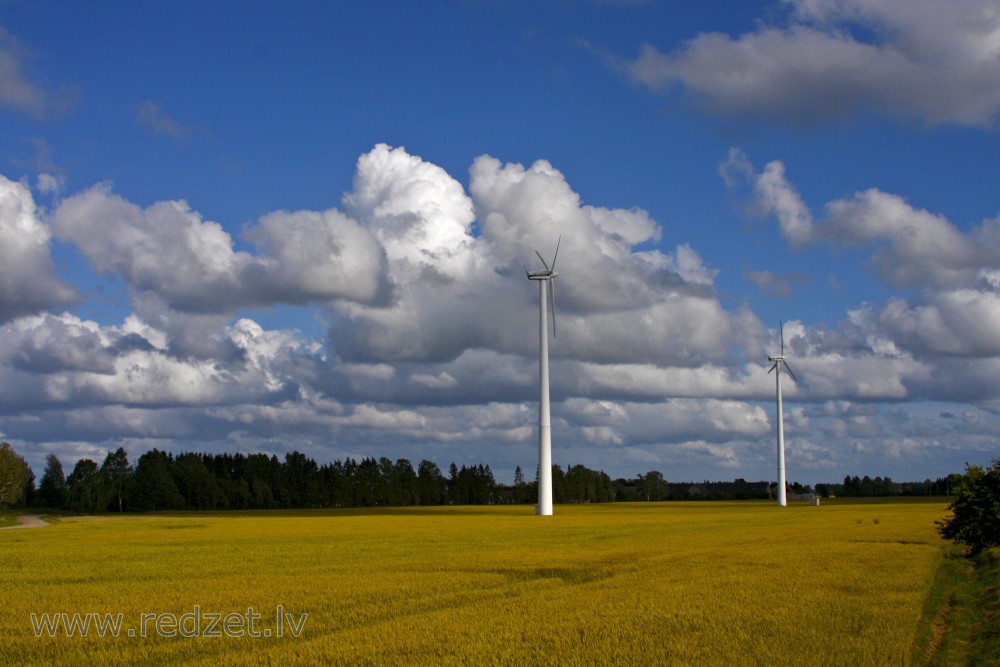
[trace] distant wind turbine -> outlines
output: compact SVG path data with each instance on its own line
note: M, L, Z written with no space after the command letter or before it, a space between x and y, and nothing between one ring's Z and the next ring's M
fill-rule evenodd
M555 317L555 278L559 275L554 271L561 241L561 235L550 267L536 249L536 253L546 270L526 272L529 280L539 281L540 291L540 347L539 366L540 388L539 411L538 501L536 508L536 515L550 516L553 512L552 482L551 427L550 416L548 348L546 282L551 300L553 338L556 334Z
M777 421L777 455L778 491L777 502L778 506L783 507L787 506L786 491L786 479L783 422L782 392L780 379L782 364L797 383L797 379L785 360L784 356L783 323L779 322L779 333L781 344L781 355L767 358L773 365L768 372L775 371L776 389Z

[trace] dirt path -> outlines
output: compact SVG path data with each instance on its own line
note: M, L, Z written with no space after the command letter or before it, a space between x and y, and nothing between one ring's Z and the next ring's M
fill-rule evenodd
M49 524L42 520L40 516L36 515L22 515L17 518L21 523L17 525L0 528L2 530L32 528L38 528L47 526Z

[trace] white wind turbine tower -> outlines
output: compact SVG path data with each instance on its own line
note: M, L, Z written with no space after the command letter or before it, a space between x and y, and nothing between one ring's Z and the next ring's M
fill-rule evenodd
M554 285L555 279L558 275L554 270L561 240L561 235L550 267L536 249L536 253L546 270L527 272L528 280L539 281L540 293L540 347L539 366L540 388L539 411L538 501L536 508L536 515L549 516L553 514L552 490L551 423L550 419L547 315L546 282L551 299L553 337L555 337L555 306Z
M784 356L783 323L779 323L779 333L781 344L781 355L767 358L773 365L768 372L775 371L776 389L777 421L777 469L778 477L777 502L778 506L783 507L787 506L786 491L786 479L783 422L782 393L780 380L782 364L797 383L797 379L785 360Z

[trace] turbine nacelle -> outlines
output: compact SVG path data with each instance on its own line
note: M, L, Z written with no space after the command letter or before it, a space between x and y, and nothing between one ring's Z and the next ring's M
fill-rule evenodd
M781 350L781 354L776 356L768 356L768 361L773 363L772 367L769 369L768 374L777 370L780 372L779 365L783 365L793 379L797 382L797 378L786 361L784 355L783 323L780 323L779 327L779 331Z
M553 257L551 266L548 264L537 250L535 251L546 270L532 271L526 271L528 280L541 281L548 281L549 293L549 298L552 316L552 336L556 337L555 298L555 279L559 274L554 271L561 241L561 235L557 241L557 247Z
M797 378L784 358L785 357L780 356L778 357L768 357L768 360L773 363L767 374L781 369L778 369L779 364L784 366L789 375L797 382Z

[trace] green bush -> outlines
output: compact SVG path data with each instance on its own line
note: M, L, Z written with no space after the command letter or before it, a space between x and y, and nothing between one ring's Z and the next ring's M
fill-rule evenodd
M974 465L968 465L965 473L953 490L954 498L949 507L953 514L938 523L938 530L943 537L964 545L970 555L975 555L987 548L1000 546L1000 460L994 459L991 466L987 469Z
M7 505L18 505L25 497L25 492L31 471L24 459L15 452L8 442L1 442L0 447L0 507Z

